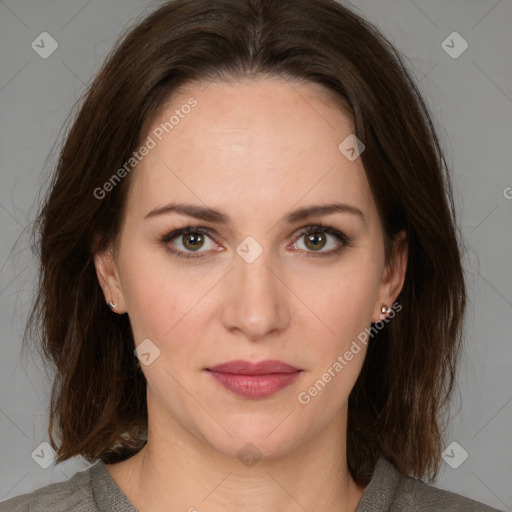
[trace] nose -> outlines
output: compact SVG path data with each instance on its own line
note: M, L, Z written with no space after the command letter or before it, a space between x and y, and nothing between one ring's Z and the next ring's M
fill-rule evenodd
M290 312L290 297L291 293L286 287L275 264L272 264L271 256L264 250L260 256L250 264L236 254L233 267L225 283L225 300L223 301L222 320L226 329L233 333L244 336L253 341L264 339L283 331L288 325L291 317Z

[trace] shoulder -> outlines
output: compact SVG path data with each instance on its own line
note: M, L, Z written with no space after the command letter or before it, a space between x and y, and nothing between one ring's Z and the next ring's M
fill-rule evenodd
M403 477L398 487L396 496L397 508L397 512L403 510L434 511L457 512L461 511L468 512L501 512L494 508L474 500L455 493L437 488L427 484L420 480L408 477Z
M380 503L381 507L377 509L388 512L504 512L479 502L455 493L437 488L427 484L421 480L403 475L395 467L392 463L381 457L377 464L368 489L367 501L362 504L361 512L374 511L371 504Z
M394 499L394 508L392 510L398 512L403 512L412 510L417 511L434 512L458 512L462 511L467 512L501 512L494 508L458 494L429 485L421 480L406 476L400 475Z
M75 473L71 478L66 481L50 484L40 488L30 493L25 494L0 502L0 512L67 512L71 511L78 512L89 512L96 511L95 501L91 481L91 476L97 469L94 465L86 470Z

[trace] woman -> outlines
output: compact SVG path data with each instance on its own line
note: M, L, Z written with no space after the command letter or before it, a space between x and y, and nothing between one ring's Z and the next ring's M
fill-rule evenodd
M443 443L443 413L453 388L466 297L449 175L427 109L394 48L369 24L333 0L176 0L165 4L128 33L108 59L89 90L64 144L54 179L39 218L41 281L31 325L40 328L42 346L57 370L51 401L49 434L59 462L80 454L95 465L68 480L1 503L0 510L202 511L241 510L433 511L446 510L487 511L496 510L421 482L418 477L437 475Z

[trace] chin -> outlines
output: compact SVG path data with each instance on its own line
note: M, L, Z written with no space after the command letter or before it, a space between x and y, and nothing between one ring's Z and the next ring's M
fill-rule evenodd
M306 440L305 432L290 431L291 421L293 414L283 422L287 415L282 413L277 421L264 416L258 421L252 413L236 420L231 420L219 418L219 422L225 427L229 434L219 426L214 433L211 428L201 434L202 439L212 448L227 457L236 458L249 467L260 459L276 459L291 452Z

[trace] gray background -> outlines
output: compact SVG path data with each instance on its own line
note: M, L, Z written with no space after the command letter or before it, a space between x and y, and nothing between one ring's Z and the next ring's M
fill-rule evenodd
M470 294L465 354L461 364L446 446L456 440L468 453L468 458L455 470L444 461L436 485L504 510L512 511L512 446L510 439L512 420L511 324L512 308L512 240L511 236L512 202L511 144L512 124L512 76L510 60L512 53L512 0L356 0L352 7L377 25L404 54L431 108L453 172L456 200L466 244L465 261ZM44 469L30 456L47 439L46 426L49 380L36 357L22 358L20 351L22 334L33 293L36 263L27 237L28 229L36 213L34 204L43 180L43 168L52 169L48 156L71 109L122 30L137 17L151 10L161 2L128 0L30 0L0 0L0 229L0 321L1 335L0 382L0 501L64 479L89 466L81 458ZM440 44L455 30L470 44L467 50L456 59L448 55ZM52 55L43 60L30 45L45 30L60 44Z

